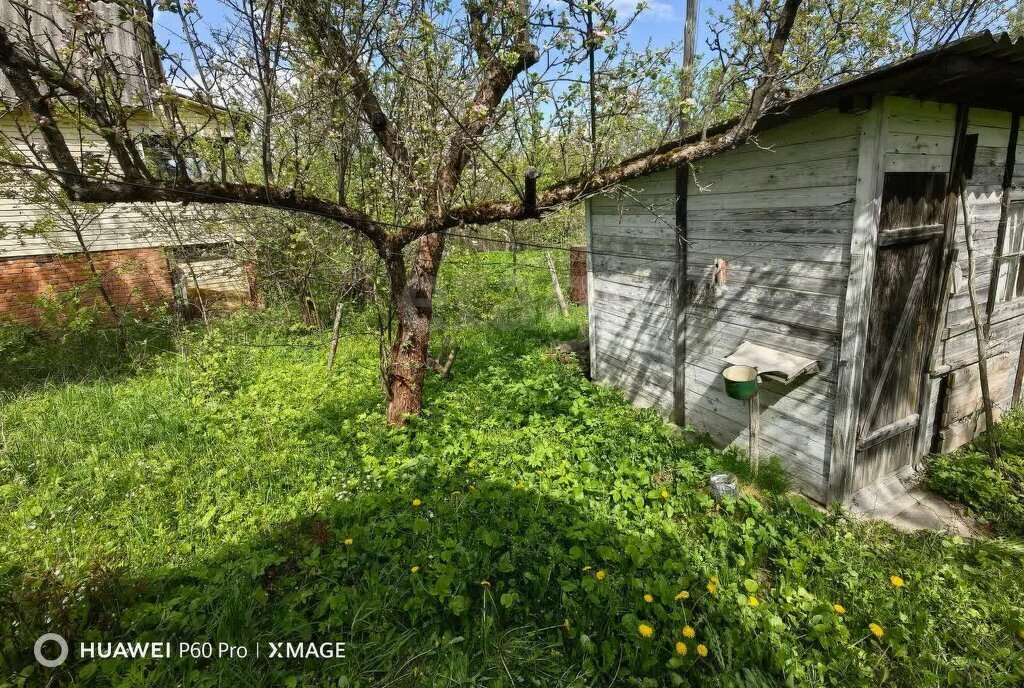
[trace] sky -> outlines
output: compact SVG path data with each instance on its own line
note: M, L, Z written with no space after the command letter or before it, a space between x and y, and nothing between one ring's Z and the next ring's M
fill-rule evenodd
M656 47L663 47L682 39L685 16L686 0L613 0L621 16L627 16L635 10L638 1L645 1L646 8L631 28L629 35L630 42L637 47L645 45L649 39ZM707 20L709 11L720 11L728 4L728 0L700 0L697 52L703 51L707 34ZM219 0L194 0L207 23L216 24L222 10ZM171 39L171 50L178 48L170 35L180 33L180 26L175 18L165 14L162 18L158 16L156 25L168 28L171 32L158 30L159 37L163 40Z
M632 27L630 33L630 40L635 46L643 45L647 40L651 40L657 48L682 39L685 17L686 0L646 0L647 7ZM709 11L719 12L728 4L728 0L700 0L698 19L697 53L704 49L707 35L707 20ZM615 4L622 16L634 11L638 0L615 0Z

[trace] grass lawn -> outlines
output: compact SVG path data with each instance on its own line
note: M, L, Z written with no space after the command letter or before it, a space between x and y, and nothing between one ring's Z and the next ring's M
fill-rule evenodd
M990 524L995 532L1024 538L1024 410L1017 408L998 424L998 436L1002 451L999 459L994 465L988 453L986 439L982 438L952 454L935 456L930 460L925 483L933 490L964 504L980 522Z
M703 491L709 472L738 460L667 428L655 414L632 408L616 392L587 383L575 364L550 355L552 343L580 336L586 313L552 316L544 258L534 255L514 283L504 254L455 260L443 274L439 324L461 347L451 379L429 378L425 414L400 431L385 427L374 342L357 316L351 318L333 377L324 375L325 336L261 316L239 317L178 337L184 356L168 352L127 373L99 373L65 384L32 385L6 397L0 413L0 685L237 686L1019 686L1024 680L1024 544L1016 538L974 544L930 534L903 536L882 525L856 523L775 491L779 476L769 468L740 499L718 506ZM32 661L31 644L44 631L58 631L73 641L106 640L230 643L250 649L246 659L72 661L53 671ZM344 660L255 658L255 645L309 639L347 642Z

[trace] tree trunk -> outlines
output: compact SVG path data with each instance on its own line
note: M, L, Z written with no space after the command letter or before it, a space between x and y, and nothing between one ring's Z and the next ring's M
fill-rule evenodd
M396 312L397 330L391 351L391 359L387 372L388 423L393 426L402 426L407 416L419 414L422 406L423 383L428 363L428 352L432 313L432 302L445 241L445 233L436 233L420 239L416 248L415 263L407 280L405 275L404 262L400 253L389 256L386 261L392 300Z

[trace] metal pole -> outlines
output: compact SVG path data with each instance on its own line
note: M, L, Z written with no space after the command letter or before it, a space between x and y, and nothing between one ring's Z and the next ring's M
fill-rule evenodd
M759 460L760 411L759 396L759 391L755 391L753 395L749 400L749 422L748 445L748 456L751 467L756 472L758 468Z

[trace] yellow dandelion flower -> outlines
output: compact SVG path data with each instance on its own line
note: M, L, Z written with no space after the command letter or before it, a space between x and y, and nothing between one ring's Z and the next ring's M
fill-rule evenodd
M690 595L689 591L684 590L677 593L674 599L678 601L689 599Z
M708 648L703 644L697 644L696 650L699 656L704 657L708 656Z
M667 499L669 498L669 494L667 490L663 490L661 493L661 498L663 499Z
M678 655L684 656L687 654L688 650L686 643L680 641L676 643L675 648Z
M412 506L417 507L421 505L422 503L420 499L418 498L414 498L411 503L412 503Z
M651 603L654 601L654 597L650 594L645 594L643 598L646 603Z
M420 568L420 566L419 565L415 565L410 568L411 573L415 574L415 573L419 572Z
M758 607L760 603L758 599L754 596L749 596L748 599L748 603L750 607Z
M846 610L844 606L840 604L835 604L834 603L833 608L838 614L842 615L846 613Z
M691 626L687 625L682 629L682 635L686 638L690 639L694 638L696 634L695 631Z
M713 595L716 595L718 589L717 585L713 583L709 583L706 587L707 587L708 592Z
M603 579L607 576L606 572L602 569L603 570L598 570L595 574L595 578L600 581L601 580L605 580Z
M491 583L487 580L481 580L479 584L482 586L486 587L490 587Z
M651 638L654 633L654 628L650 625L646 623L640 623L638 627L638 631L641 636L645 638Z
M884 633L884 629L876 623L873 622L868 625L870 632L878 638L883 637Z
M904 579L897 575L890 576L890 581L893 586L899 588L904 586Z
M717 576L713 576L710 578L710 582L717 585L720 582Z
M354 541L352 537L348 537L343 540L344 545L348 546L352 545Z
M1018 638L1024 639L1024 629L1017 631Z
M583 567L582 571L586 572L592 569L592 566L588 565Z

